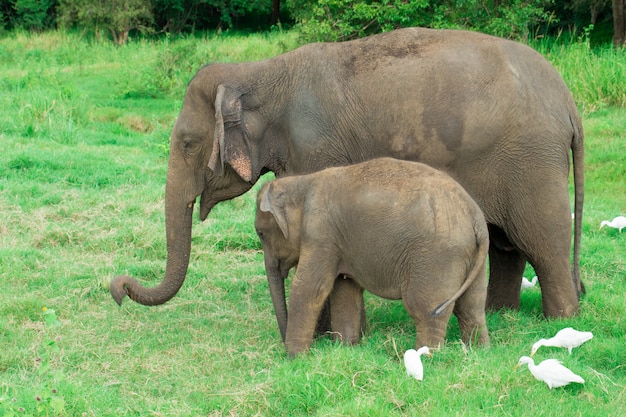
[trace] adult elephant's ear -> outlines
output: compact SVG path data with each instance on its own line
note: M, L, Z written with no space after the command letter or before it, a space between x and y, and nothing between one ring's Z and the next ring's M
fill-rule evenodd
M208 166L216 176L222 176L224 172L224 163L228 163L237 173L241 178L248 182L252 181L252 167L248 139L242 123L242 115L241 92L234 88L225 86L220 84L217 89L215 101L215 125L213 147Z
M269 212L272 214L276 221L285 238L288 238L288 227L286 217L286 210L284 198L284 192L273 182L261 190L259 209L264 212Z

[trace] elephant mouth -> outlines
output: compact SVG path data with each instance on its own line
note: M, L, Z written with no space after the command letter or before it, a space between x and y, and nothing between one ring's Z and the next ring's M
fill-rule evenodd
M247 182L230 170L226 170L223 177L208 176L205 181L205 186L200 197L200 210L199 212L200 220L203 221L207 218L213 207L219 202L232 199L245 193L252 188L255 182Z
M217 201L211 199L206 191L204 191L201 196L200 201L200 205L199 216L201 221L205 221L213 207L217 204ZM192 205L194 203L189 203Z

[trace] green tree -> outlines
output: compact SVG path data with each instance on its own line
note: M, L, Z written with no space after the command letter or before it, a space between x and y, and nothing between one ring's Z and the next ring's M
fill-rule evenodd
M570 2L565 2L566 6L571 9L577 12L588 13L589 17L589 23L595 25L601 12L602 12L608 8L611 1L609 0L574 0Z
M432 17L431 27L450 27L474 30L503 37L517 39L524 39L529 36L533 28L541 24L550 24L555 18L544 9L553 1L547 0L446 0L436 7Z
M425 21L425 11L429 5L429 0L385 0L381 1L361 0L322 0L318 1L304 0L286 0L285 6L298 23L305 37L309 40L332 41L352 39L383 31L387 31L401 27L422 25Z
M207 2L213 5L219 13L221 22L224 23L227 28L231 28L237 26L237 20L245 16L248 17L259 16L263 15L269 17L271 14L272 4L272 0L208 0Z
M193 31L197 29L212 29L216 27L227 29L238 27L242 21L255 28L257 21L264 25L276 23L280 9L280 2L276 0L152 0L156 26L157 30L176 33L184 31Z
M550 4L552 0L446 0L442 1L420 0L322 0L318 1L304 0L286 0L286 6L300 26L303 33L310 40L343 40L408 26L420 26L438 28L460 28L480 31L510 38L523 38L528 36L533 26L553 20L553 16L545 11L545 7Z
M15 14L15 26L18 26L28 30L39 31L46 29L52 26L54 22L54 7L56 4L56 0L14 0L13 7Z
M75 26L95 31L96 36L100 36L102 30L108 31L116 44L126 44L130 30L149 30L153 21L152 7L151 0L104 0L97 2L89 0L59 0L58 15L59 25L67 27Z

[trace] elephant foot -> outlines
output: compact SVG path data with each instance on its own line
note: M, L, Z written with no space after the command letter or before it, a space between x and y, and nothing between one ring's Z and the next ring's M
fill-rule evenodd
M579 311L578 297L570 297L569 303L564 297L543 297L542 299L542 304L544 315L549 318L565 318L575 316Z
M547 269L542 263L536 262L537 266L533 265L538 277L542 293L542 305L544 316L551 318L563 318L575 316L579 310L579 299L580 293L574 281L570 279L569 263L566 260L560 263L554 262Z

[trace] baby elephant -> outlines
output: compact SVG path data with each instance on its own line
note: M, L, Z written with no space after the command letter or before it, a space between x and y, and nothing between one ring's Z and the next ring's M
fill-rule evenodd
M424 345L434 347L443 342L453 303L464 342L489 343L485 319L486 283L485 262L489 244L487 225L479 207L461 186L446 174L420 163L381 158L345 167L331 168L307 175L286 177L265 184L258 195L255 227L262 242L271 294L281 332L290 356L307 351L312 342L318 316L333 287L337 283L330 304L332 329L350 342L358 339L361 321L363 288L383 298L401 300L416 324L417 335L416 348ZM290 269L297 265L290 292L288 316L286 309L284 281Z

